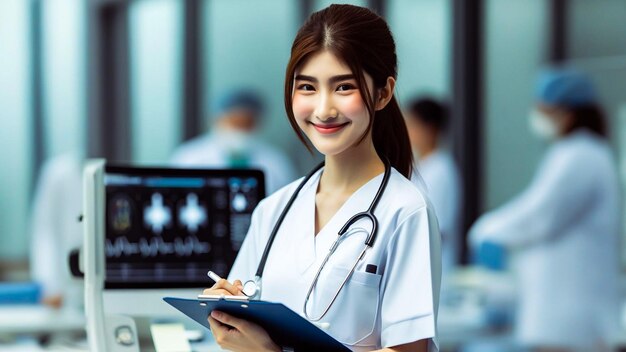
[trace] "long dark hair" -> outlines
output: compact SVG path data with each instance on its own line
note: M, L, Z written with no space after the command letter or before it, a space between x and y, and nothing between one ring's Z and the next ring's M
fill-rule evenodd
M347 65L355 76L358 88L371 117L368 128L361 139L362 142L371 129L374 146L380 158L386 160L404 176L410 178L413 164L412 153L405 123L400 108L394 95L385 107L379 111L375 110L374 98L367 87L364 71L372 77L375 91L385 86L389 77L397 78L397 60L394 40L387 24L380 16L365 8L349 5L332 5L327 8L312 14L296 35L292 46L290 59L286 69L285 86L285 109L291 125L301 141L311 150L302 132L298 126L293 113L292 99L295 70L312 54L327 50L332 53Z

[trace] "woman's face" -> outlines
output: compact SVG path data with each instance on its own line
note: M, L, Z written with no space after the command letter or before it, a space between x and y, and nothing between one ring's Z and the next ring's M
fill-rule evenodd
M359 91L355 77L349 68L334 55L326 50L313 55L296 70L294 84L292 107L295 119L300 128L319 152L327 156L333 156L341 154L356 146L368 127L370 116L362 96ZM372 92L373 82L370 76L365 74L368 89ZM371 133L364 142L371 139Z

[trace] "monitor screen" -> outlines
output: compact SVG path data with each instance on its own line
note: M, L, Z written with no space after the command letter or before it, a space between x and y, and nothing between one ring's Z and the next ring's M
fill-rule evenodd
M256 170L232 169L228 170L176 169L124 167L106 165L104 178L105 192L105 288L185 288L206 287L211 284L206 275L209 269L223 277L227 276L249 227L252 212L258 203L265 196L263 172Z

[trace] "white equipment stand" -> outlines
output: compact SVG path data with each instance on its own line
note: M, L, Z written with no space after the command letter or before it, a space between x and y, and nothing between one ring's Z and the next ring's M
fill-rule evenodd
M87 332L90 350L96 352L140 352L139 341L135 321L129 316L110 314L106 314L104 307L104 281L105 277L104 242L104 208L105 196L103 182L105 160L93 160L86 165L83 176L84 198L84 248L83 252L85 281L85 309L87 320Z

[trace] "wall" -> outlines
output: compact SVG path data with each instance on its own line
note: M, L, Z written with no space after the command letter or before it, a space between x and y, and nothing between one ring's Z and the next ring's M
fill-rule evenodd
M43 100L45 157L51 157L70 151L83 150L85 145L86 113L86 64L85 59L86 49L85 2L78 0L65 1L61 0L47 0L42 2L42 59Z
M451 51L452 13L451 2L447 0L393 0L388 3L387 18L396 42L399 69L396 93L403 107L413 96L420 94L426 94L445 99L449 99L451 82Z
M485 46L484 67L485 77L484 82L485 86L483 155L484 159L483 182L485 208L490 209L501 204L515 195L529 184L544 147L536 138L531 135L528 128L527 115L533 103L534 82L539 68L546 58L547 18L548 2L541 0L518 1L514 0L487 0L485 4L485 25L484 32Z
M129 38L131 97L132 160L137 164L164 164L169 158L173 150L179 143L182 137L181 132L182 54L183 33L182 26L182 3L176 0L139 0L131 3L129 11Z
M30 28L31 23L29 19L30 3L22 0L0 0L0 56L2 60L0 67L0 143L0 163L2 170L0 177L0 234L0 258L12 260L24 257L27 250L27 215L30 196L32 148L32 137L30 133L32 126L30 102L31 82L31 64L29 46L31 33Z
M260 2L253 0L234 0L232 1L205 1L205 20L205 84L207 95L205 110L208 120L214 108L215 102L221 94L228 90L243 87L255 89L265 98L267 106L262 134L267 140L286 151L303 174L315 161L301 145L292 131L285 114L283 99L285 69L288 61L292 42L300 22L299 2L290 0L279 0Z
M48 158L70 151L82 150L84 145L86 97L85 90L85 45L84 2L79 0L64 1L56 0L41 1L41 23L32 23L32 8L34 1L8 0L0 3L0 55L3 59L0 68L0 99L2 128L0 132L0 162L4 170L0 184L0 207L3 211L0 220L0 258L22 260L28 255L30 221L29 217L34 181L38 175L33 175L34 165L33 89L32 84L33 65L41 64L42 117L43 121L42 131L44 158ZM32 24L39 26L41 33L41 53L40 62L31 62Z

